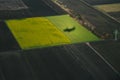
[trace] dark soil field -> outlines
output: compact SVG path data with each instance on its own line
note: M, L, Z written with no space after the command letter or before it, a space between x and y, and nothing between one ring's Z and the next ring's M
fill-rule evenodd
M27 9L29 8L24 4L25 3L21 0L0 0L0 19L12 18L16 18L25 17L27 15L28 15Z
M20 49L20 48L17 42L13 36L11 32L8 28L6 24L2 21L0 21L0 52L5 51L9 51L16 50Z
M27 9L28 7L21 1L23 0L0 0L0 10L14 10Z
M109 12L108 14L115 18L120 22L120 12Z
M66 5L68 9L69 9L75 13L81 15L83 18L83 20L87 21L86 20L92 24L95 28L94 30L98 33L95 34L103 35L103 37L106 33L107 34L110 36L107 38L113 38L114 37L113 33L115 30L116 29L120 30L119 25L120 27L120 23L117 22L111 18L107 16L103 13L102 12L97 10L90 6L85 4L85 3L78 0L79 1L69 0L58 0L61 1L63 5ZM75 5L77 6L74 6Z
M58 12L54 10L46 4L41 0L23 0L23 2L24 4L22 8L21 7L21 3L20 5L19 0L17 0L13 0L13 2L7 6L3 6L3 5L2 3L2 8L0 10L0 19L10 19L15 18L13 19L19 18L32 17L39 16L43 16L58 15L60 13L61 14L65 14L65 12L61 9L60 8L55 6L54 4L54 7L58 8L56 9L62 12ZM8 0L8 3L7 2L3 4L7 4L9 3L9 2ZM18 7L14 9L14 6L16 6ZM17 4L16 5L14 1L16 1L16 3L19 3ZM10 5L10 9L9 7ZM20 8L22 9L19 9Z
M29 8L30 14L33 16L45 16L54 15L58 13L56 12L47 5L41 0L24 0L24 2Z
M105 4L118 3L120 3L120 0L82 0L80 1L84 1L92 5L96 5Z
M119 63L120 59L120 56L119 58L120 54L120 42L118 41L103 41L99 42L94 42L90 44L105 58L108 62L114 66L116 70L120 73L120 61Z
M112 70L111 70L109 66L105 64L103 60L99 57L85 44L77 44L73 45L68 45L55 47L40 49L30 50L22 51L6 52L0 53L0 80L5 80L3 79L10 80L119 80L119 78L116 73Z
M108 41L92 42L88 45L87 43L66 45L50 47L43 48L37 49L22 50L16 41L11 32L8 28L4 21L1 19L23 18L27 17L46 16L57 15L61 14L65 14L65 12L60 10L57 10L62 12L58 13L56 9L52 9L51 7L55 7L55 5L50 7L43 2L43 0L23 0L24 5L28 6L27 7L23 9L23 8L15 10L10 9L8 10L7 11L8 7L4 6L5 10L0 10L0 80L120 80L120 65L119 60L120 62L119 54L120 52L119 47L120 49L120 44L119 40L117 41ZM116 29L120 30L120 24L102 13L80 1L81 0L60 0L65 5L75 13L82 15L84 19L90 21L91 24L94 24L95 28L96 31L102 35L102 34L106 33L110 34L110 39L114 39L114 33L113 33ZM110 63L115 69L115 70L111 68L111 66L106 63L106 61ZM96 4L102 4L101 2L97 3L96 2L92 5ZM99 53L105 60L102 59L98 54ZM120 1L118 0L114 0L114 3L115 2ZM91 5L91 1L85 0L88 1ZM15 0L10 0L14 2ZM91 44L92 48L89 46ZM113 0L109 0L110 1L112 2ZM108 0L104 0L104 1L108 1ZM47 4L51 4L53 3L49 3ZM108 2L103 2L106 3Z

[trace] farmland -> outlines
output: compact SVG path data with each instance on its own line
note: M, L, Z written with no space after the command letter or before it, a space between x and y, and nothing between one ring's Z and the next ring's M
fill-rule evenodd
M117 42L112 40L110 41L104 41L100 42L102 41L98 42L91 42L91 44L98 52L102 52L100 54L110 63L112 64L110 65L113 65L115 69L119 72L120 72L120 65L119 60L120 62L120 58L119 55L120 57L120 52L119 48L120 46L120 42Z
M0 0L0 10L14 10L27 9L28 7L24 4L22 0Z
M44 47L58 45L75 43L79 43L91 41L95 41L99 40L96 36L79 24L67 15L62 15L65 14L64 10L62 11L63 10L58 8L60 7L57 7L59 12L54 11L54 9L53 9L47 5L42 1L34 0L35 1L27 0L23 1L19 0L12 0L10 3L6 1L4 2L9 6L4 7L0 14L1 19L10 19L5 21L7 25L7 26L12 33L16 40L19 44L22 49L36 48L40 47ZM70 27L74 27L75 25L75 30L74 30L70 32L66 32L64 31L65 29ZM16 6L15 9L11 7ZM7 7L10 6L10 9ZM16 19L11 19L14 18ZM2 3L1 5L3 5ZM39 6L39 10L38 8ZM55 5L54 6L55 8ZM10 10L7 10L8 9ZM64 22L65 21L67 22ZM49 36L51 37L48 37Z
M28 6L25 4L24 3L22 0L0 0L0 19L6 19L17 18L26 17L24 16L28 17L29 15L28 11L29 12L28 10Z
M13 19L24 18L33 17L44 16L53 15L57 15L58 13L51 8L41 0L0 0L0 19Z
M70 43L70 40L61 32L52 24L46 19L44 18L35 17L37 18L19 19L21 20L10 20L6 21L10 29L18 42L22 49L33 48L48 46L57 45L61 44Z
M89 47L84 43L82 44L74 44L70 45L58 46L40 49L24 50L17 51L3 52L0 53L0 69L2 69L0 76L5 75L6 80L20 80L18 79L25 80L118 80L120 79L117 75L101 58ZM103 47L104 44L100 43L97 49L106 49L107 46ZM113 46L112 48L109 48L105 51L112 51ZM2 77L0 77L2 79L0 80L4 80L4 78ZM116 55L116 53L113 54ZM120 68L119 65L118 67ZM109 55L111 55L110 53ZM119 57L118 55L117 57ZM120 60L119 58L118 60ZM119 64L119 61L118 62Z
M120 0L82 0L92 5L96 5L105 4L118 3L120 2Z
M97 7L97 8L105 11L106 12L119 12L120 10L120 3L117 3L113 4L106 4L100 5L96 5L93 7Z
M94 41L99 40L96 36L86 29L81 25L79 24L68 15L63 15L61 16L53 16L47 17L51 22L57 26L57 28L58 28L70 39L73 43L80 42ZM65 32L64 30L70 27L75 27L75 30L74 30L70 32Z
M91 24L93 25L90 25L95 27L95 32L98 32L94 34L101 36L99 37L104 36L104 34L108 34L109 36L108 35L107 39L112 39L114 37L113 33L116 28L119 30L119 27L120 23L114 20L113 18L109 17L103 13L104 12L99 11L91 6L89 5L85 5L87 4L79 0L75 1L71 0L58 0L60 1L56 3L62 6L61 7L63 6L61 5L67 6L66 9L70 9L73 13L74 16L74 13L82 16L83 18L82 20L86 22L87 21ZM88 28L90 27L86 26L84 27ZM76 6L74 6L75 4ZM77 6L77 8L75 7ZM91 26L90 28L92 28Z
M113 17L120 22L120 3L116 3L112 4L107 4L95 5L94 7L98 8L99 10L107 13Z
M7 6L3 6L4 4L0 4L3 8L0 11L0 80L120 80L120 66L119 62L120 60L119 56L120 50L120 43L119 39L114 40L114 31L117 31L119 34L120 27L119 29L120 24L113 19L104 14L96 9L90 5L99 4L105 3L103 4L109 3L106 1L113 2L120 0L84 0L94 4L89 5L83 2L83 0L60 0L60 5L58 6L48 0L1 0ZM99 37L108 34L108 37L101 41L98 37L93 34L92 28L94 28L94 31L100 34ZM58 8L66 6L64 10ZM67 9L69 14L63 11ZM87 30L87 28L91 30Z
M0 22L0 52L7 51L15 50L19 50L20 49L19 45L15 39L11 32L7 26L5 22L1 21Z
M99 10L101 11L99 12L104 12L105 14L105 12L113 18L120 22L120 0L82 0L94 7L98 9Z
M39 17L27 18L22 19L8 20L6 22L9 28L15 37L22 49L26 49L33 48L49 46L59 45L66 44L82 42L95 41L99 40L100 39L96 37L96 36L79 24L71 18L70 19L69 15L60 15L58 16ZM75 26L75 30L70 32L65 32L64 29L68 27L72 27L70 26Z

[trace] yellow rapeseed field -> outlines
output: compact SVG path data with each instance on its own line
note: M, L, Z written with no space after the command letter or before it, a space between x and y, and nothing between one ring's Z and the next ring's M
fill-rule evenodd
M29 18L14 20L7 20L6 22L9 28L18 42L22 49L26 49L35 48L42 47L51 46L55 45L66 44L70 43L70 40L54 25L47 19L43 17L35 17L33 18Z

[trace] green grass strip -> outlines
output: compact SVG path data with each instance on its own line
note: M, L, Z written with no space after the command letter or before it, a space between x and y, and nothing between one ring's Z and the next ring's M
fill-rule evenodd
M81 42L96 41L100 39L97 37L85 28L74 20L68 15L63 15L59 16L55 16L45 17L48 19L55 25L58 27L56 28L59 28L72 42L73 43ZM65 31L64 30L68 29L72 28L70 29L74 28L76 29L69 31L71 32Z

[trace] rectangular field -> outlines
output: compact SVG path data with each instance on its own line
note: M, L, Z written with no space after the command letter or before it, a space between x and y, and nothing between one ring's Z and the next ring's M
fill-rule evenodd
M119 12L120 10L120 3L115 3L113 4L109 4L97 5L93 7L95 7L106 12Z
M70 40L60 31L47 19L42 17L36 17L34 18L30 18L15 20L7 20L6 22L9 28L15 37L22 49L26 49L33 48L41 47L50 46L64 44L69 44L70 42Z
M106 4L119 3L120 3L120 0L81 0L84 1L91 5L95 5Z
M0 0L0 10L19 10L28 8L24 3L22 0Z
M93 41L99 40L99 38L97 37L89 31L86 29L81 25L74 20L68 15L62 15L60 16L55 16L45 17L48 19L55 25L58 27L56 28L58 28L70 39L72 43L80 42L84 42ZM71 29L71 31L65 31L67 28L69 30L70 27ZM73 27L75 29L72 30Z

